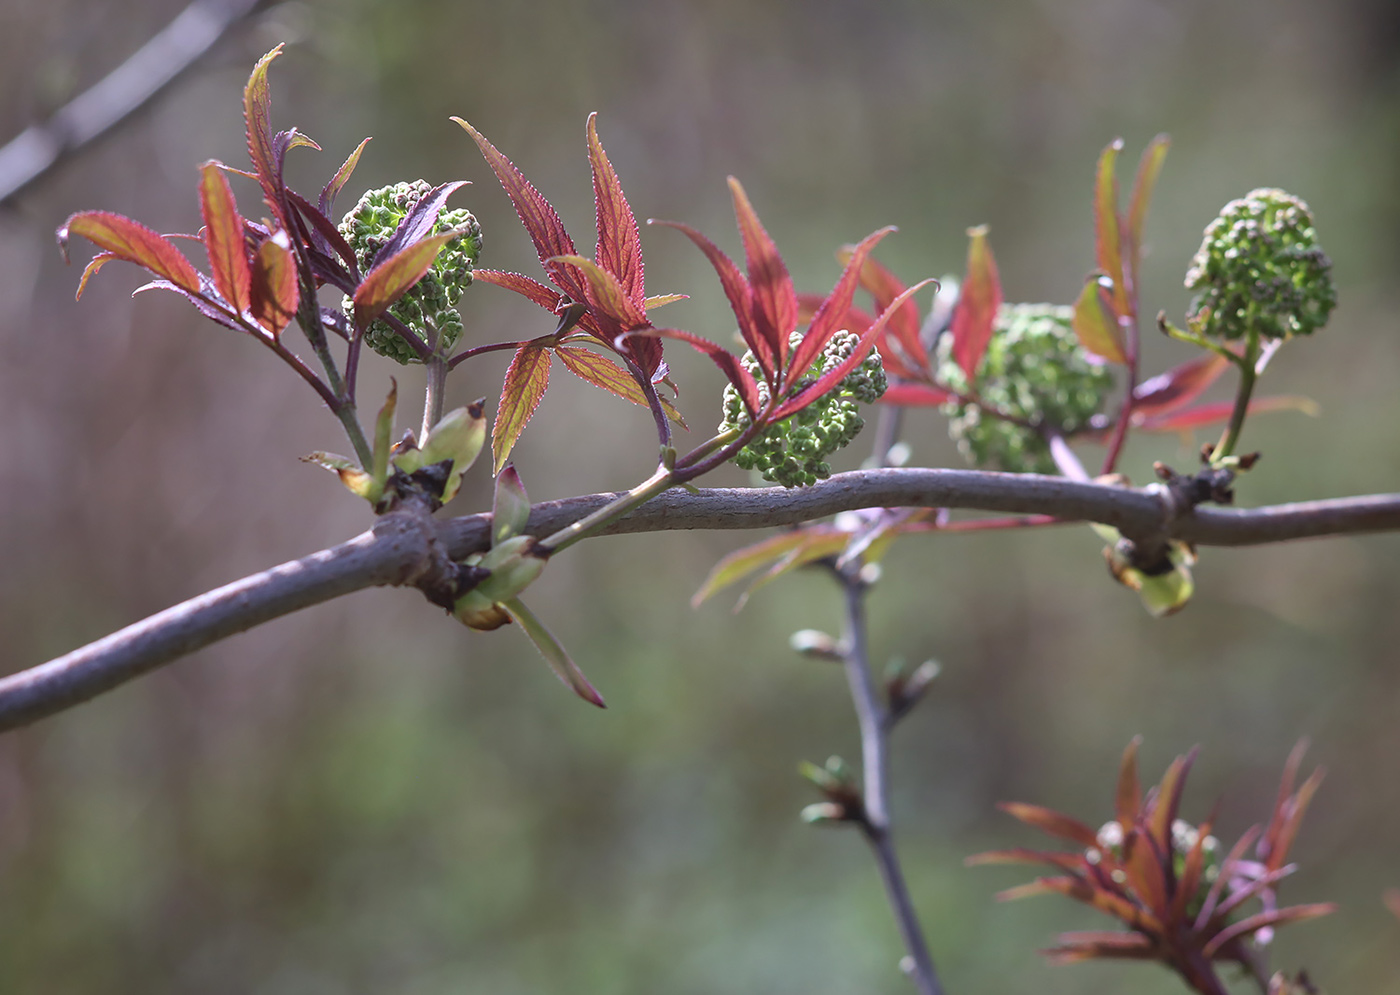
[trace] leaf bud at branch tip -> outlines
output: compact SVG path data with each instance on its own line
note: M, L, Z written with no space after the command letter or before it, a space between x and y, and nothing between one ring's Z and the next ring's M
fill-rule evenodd
M829 660L839 662L843 659L843 654L836 640L828 634L814 629L804 629L793 633L789 641L790 647L796 652L806 657Z

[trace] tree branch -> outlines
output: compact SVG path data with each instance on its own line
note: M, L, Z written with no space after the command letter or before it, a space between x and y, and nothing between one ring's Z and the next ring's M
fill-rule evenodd
M1067 522L1094 521L1110 525L1138 543L1177 538L1208 546L1254 545L1311 537L1400 530L1400 494L1345 498L1252 509L1182 508L1160 484L1142 491L1036 475L940 469L879 469L839 474L810 488L670 490L604 530L604 535L684 529L749 529L788 525L864 507L937 507L1017 514L1048 514ZM478 514L435 523L393 513L378 520L372 530L345 543L243 579L183 603L47 663L0 679L0 731L22 726L82 702L182 656L277 617L371 586L412 585L425 581L444 552L455 561L488 548L490 515ZM618 498L615 492L542 503L533 507L527 531L546 536Z
M0 204L6 201L71 155L135 113L204 55L231 27L251 14L267 0L196 0L116 69L54 113L47 122L28 127L0 149Z

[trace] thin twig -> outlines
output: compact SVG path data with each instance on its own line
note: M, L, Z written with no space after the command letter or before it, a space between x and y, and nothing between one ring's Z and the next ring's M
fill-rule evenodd
M834 571L844 590L846 611L842 647L847 679L860 730L862 755L862 817L859 824L873 851L907 954L905 970L922 995L942 995L942 989L905 881L892 838L887 786L889 725L885 706L877 694L869 665L865 597L868 587L859 577L859 562L845 569Z
M0 149L0 204L53 169L59 163L135 113L194 64L235 25L256 11L267 0L195 0L171 22L113 71L53 114L49 120L26 129Z

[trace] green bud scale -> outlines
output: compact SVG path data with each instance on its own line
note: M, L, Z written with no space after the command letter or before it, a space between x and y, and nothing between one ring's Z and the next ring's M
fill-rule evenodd
M425 276L388 310L402 322L426 343L429 327L437 330L440 350L445 356L462 336L462 325L456 306L465 288L471 284L482 241L479 223L470 212L462 209L441 211L429 235L461 229L464 235L445 244ZM343 219L338 228L355 253L361 272L367 272L376 254L390 240L403 218L433 189L426 181L403 182L367 192ZM371 349L404 365L418 360L412 348L383 320L374 320L365 332L364 343ZM353 303L348 297L343 305L348 315L353 313Z
M874 403L885 391L887 382L880 356L873 348L865 359L826 394L787 419L766 428L733 458L738 467L759 471L764 479L788 487L807 486L830 476L831 468L826 458L850 443L865 424L857 405ZM795 387L796 394L851 357L859 342L859 335L843 330L834 334L804 379ZM737 390L730 384L724 390L722 432L746 428L751 421ZM740 362L758 379L761 371L751 352L744 355ZM768 386L760 380L758 387L760 405L768 403ZM801 332L793 332L789 341L793 349L802 340Z
M1325 323L1337 301L1328 258L1318 246L1311 213L1306 202L1279 189L1261 188L1227 204L1205 230L1203 243L1193 259L1185 280L1186 288L1196 292L1187 315L1192 330L1212 338L1239 339L1252 328L1261 337L1274 339L1310 333Z
M1082 348L1072 327L1073 308L1042 304L1004 304L997 313L992 336L977 370L977 394L990 408L1037 425L1046 425L1065 435L1081 430L1103 407L1113 383L1108 366ZM1056 473L1056 467L1044 436L1032 428L990 415L975 402L954 400L945 405L950 434L965 457L974 465L1012 472ZM961 368L951 360L951 340L944 335L939 379L959 394L969 394L969 385Z

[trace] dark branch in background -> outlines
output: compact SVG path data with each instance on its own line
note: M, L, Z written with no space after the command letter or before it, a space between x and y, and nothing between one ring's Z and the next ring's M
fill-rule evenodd
M188 69L234 26L266 4L268 0L195 0L168 25L108 75L53 114L47 122L30 126L0 149L0 204L5 202L65 159L135 113Z
M1111 525L1137 543L1154 543L1175 537L1203 545L1230 546L1261 544L1311 537L1400 530L1400 494L1335 499L1246 510L1213 508L1180 509L1165 488L1134 490L1036 475L938 469L883 469L842 473L809 488L671 490L601 531L606 534L692 529L750 529L794 524L844 511L876 506L969 509L1015 514L1046 514L1067 522L1095 521ZM184 655L282 615L368 587L416 584L444 552L454 561L488 548L490 515L478 514L435 523L392 514L378 520L374 529L340 545L285 564L192 599L38 667L0 679L0 731L21 726L75 705ZM609 492L542 503L532 509L527 531L547 536L620 497Z

